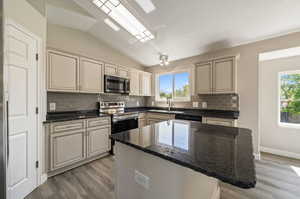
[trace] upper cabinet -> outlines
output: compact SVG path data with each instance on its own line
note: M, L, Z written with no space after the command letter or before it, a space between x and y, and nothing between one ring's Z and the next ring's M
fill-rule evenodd
M106 62L105 66L105 70L104 71L105 75L118 76L118 68L117 66L112 64L107 64Z
M112 64L105 64L105 69L104 71L105 75L117 76L120 77L124 78L128 78L130 77L130 73L128 69L124 67L120 67Z
M140 72L140 95L143 96L151 96L151 82L152 74L147 72Z
M204 94L213 92L212 91L212 62L206 62L208 63L204 63L197 65L196 70L195 87L197 93L204 93Z
M51 50L49 50L47 56L47 89L50 91L57 91L74 92L78 91L78 85L79 71L78 73L79 65L79 57L65 53L60 52Z
M195 89L197 94L220 93L236 93L237 86L236 85L236 57L228 57L228 58L213 60L209 62L198 64L196 64L196 74Z
M94 93L98 93L103 92L103 64L104 63L93 60L85 58L81 58L80 61L80 78L79 90L82 92Z
M133 69L130 72L130 95L132 95L139 96L140 94L140 71Z
M235 59L236 58L232 57L230 58L220 59L214 61L213 72L213 82L214 80L213 87L213 91L216 93L232 93L236 92L236 68Z

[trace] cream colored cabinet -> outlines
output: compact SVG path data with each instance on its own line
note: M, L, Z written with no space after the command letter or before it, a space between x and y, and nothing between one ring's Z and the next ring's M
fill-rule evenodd
M122 67L118 67L118 76L124 78L129 79L130 77L130 71L126 68Z
M80 81L79 88L80 92L95 93L99 93L103 92L103 65L105 65L101 62L85 58L81 58L80 61Z
M175 114L170 114L154 113L147 113L147 124L149 125L160 122L169 120L174 119L175 119Z
M208 63L197 64L196 67L196 72L195 85L196 93L199 94L208 94L212 92L212 73L213 67L212 62L206 62Z
M132 95L139 96L140 94L140 71L132 69L130 72L130 95Z
M147 72L140 72L140 95L143 96L151 96L151 80L152 74Z
M214 61L213 74L213 82L214 80L213 87L213 92L216 93L235 93L236 91L236 70L235 66L236 66L234 57L230 57L232 58L219 59Z
M85 159L86 155L85 150L85 131L83 130L80 130L76 131L67 131L62 133L58 133L51 135L51 170L53 170L68 166L81 161Z
M141 128L147 125L147 113L139 113L138 126L140 128Z
M118 76L118 68L117 66L112 64L107 64L106 62L105 66L105 70L104 71L105 75Z
M235 127L237 126L237 123L235 119L229 119L219 118L207 117L203 117L202 119L202 123L216 125L224 126Z
M79 57L69 54L57 51L52 50L48 50L47 53L47 91L52 91L77 92L78 90L79 66Z
M196 64L195 90L197 94L222 93L236 93L237 89L236 82L237 84L236 75L236 57L229 57L227 58L213 60L205 63Z
M77 120L62 122L58 122L46 124L46 168L49 176L55 175L70 169L76 166L83 164L108 153L111 147L110 142L109 136L111 132L111 124L110 117L104 117L100 118L96 118L84 120Z
M111 127L105 126L100 128L88 129L87 132L87 156L90 157L99 155L106 152L110 150L110 145L109 138L110 132L110 128Z

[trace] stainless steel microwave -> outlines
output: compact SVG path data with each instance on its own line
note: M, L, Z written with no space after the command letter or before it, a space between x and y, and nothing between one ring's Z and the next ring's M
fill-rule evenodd
M112 76L106 75L104 77L104 92L107 93L114 93L125 94L129 94L130 90L130 80L128 79Z

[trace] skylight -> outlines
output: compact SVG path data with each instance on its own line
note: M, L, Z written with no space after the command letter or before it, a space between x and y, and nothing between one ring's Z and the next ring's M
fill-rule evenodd
M140 21L124 6L122 4L119 0L93 0L93 3L105 13L117 22L125 29L137 39L141 42L146 42L155 38L154 36Z

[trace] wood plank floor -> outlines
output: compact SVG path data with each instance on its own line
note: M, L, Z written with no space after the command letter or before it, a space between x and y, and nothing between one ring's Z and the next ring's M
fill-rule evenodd
M110 155L109 157L104 158L54 177L47 180L47 182L32 192L26 199L114 199L113 192L114 188L113 181L113 173L112 169L114 161ZM262 160L256 161L257 185L255 189L240 189L224 183L221 183L221 195L222 199L300 199L300 161L266 154L262 154ZM298 174L296 171L298 167Z

